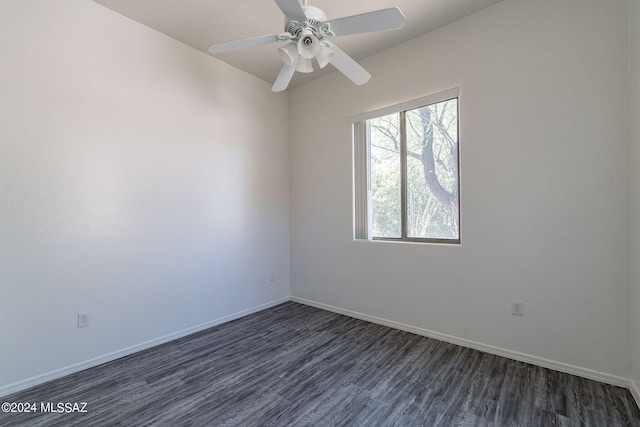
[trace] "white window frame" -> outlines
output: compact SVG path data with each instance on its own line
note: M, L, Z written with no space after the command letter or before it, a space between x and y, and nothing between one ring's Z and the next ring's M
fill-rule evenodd
M366 121L372 119L411 110L457 98L458 104L458 126L459 128L460 94L460 87L450 89L393 105L348 117L347 122L353 126L354 192L354 239L359 240L373 240L371 233L372 228L371 189L369 172L370 168L370 157L369 153L370 143L366 129ZM461 231L460 182L460 173L458 170L458 208L459 214L458 239L414 238L404 237L404 230L402 238L376 238L376 240L388 241L460 244ZM460 159L460 142L458 142L458 164ZM458 131L458 141L460 136Z

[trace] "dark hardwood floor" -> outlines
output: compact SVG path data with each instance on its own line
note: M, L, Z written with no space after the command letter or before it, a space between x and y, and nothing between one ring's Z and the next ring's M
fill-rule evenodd
M60 413L0 414L0 426L138 426L149 425L172 426L388 426L640 426L640 412L628 390L454 345L290 302L226 324L87 370L0 399L9 402L37 402L69 403L86 402L86 413Z

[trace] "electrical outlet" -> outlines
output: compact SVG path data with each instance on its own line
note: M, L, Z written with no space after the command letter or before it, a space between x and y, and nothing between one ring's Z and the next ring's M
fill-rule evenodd
M274 274L272 271L269 275L269 280L270 282L274 282L275 279Z
M80 312L79 314L78 312L77 323L77 327L80 328L89 326L90 322L89 312Z
M511 302L512 314L513 315L519 316L523 316L523 305L522 301L515 301L515 300Z

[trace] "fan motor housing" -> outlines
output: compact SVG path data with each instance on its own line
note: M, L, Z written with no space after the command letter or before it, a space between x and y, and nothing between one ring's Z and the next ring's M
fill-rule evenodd
M314 6L304 5L302 8L310 24L318 24L327 21L327 17L325 13L320 9Z
M314 6L307 5L303 5L302 8L306 16L308 25L316 30L317 30L320 25L328 19L325 13L320 9ZM294 34L302 28L303 28L302 23L294 21L285 20L285 31Z

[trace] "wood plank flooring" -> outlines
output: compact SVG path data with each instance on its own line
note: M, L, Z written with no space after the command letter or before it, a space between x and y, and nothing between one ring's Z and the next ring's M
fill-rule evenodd
M8 396L0 400L11 402L87 402L86 413L60 413L0 414L0 426L148 426L564 426L640 426L640 412L628 390L423 337L290 302L172 342Z

